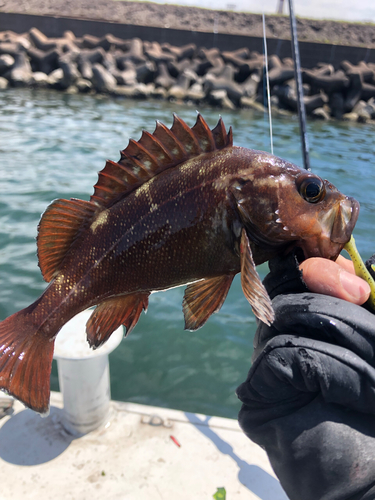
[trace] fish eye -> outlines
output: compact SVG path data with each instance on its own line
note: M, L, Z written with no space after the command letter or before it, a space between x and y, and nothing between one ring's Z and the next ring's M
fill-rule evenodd
M303 176L303 178L299 180L298 185L298 190L300 194L307 202L312 203L316 203L320 201L324 198L326 192L324 184L322 180L318 177Z

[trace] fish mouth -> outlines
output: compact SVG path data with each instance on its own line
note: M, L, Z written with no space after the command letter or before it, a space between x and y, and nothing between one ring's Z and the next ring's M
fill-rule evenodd
M344 246L350 239L352 233L358 218L360 205L354 198L349 197L345 197L336 207L326 214L321 226L322 232L314 238L306 240L300 245L304 252L305 258L316 257L322 257L332 260L336 260Z
M347 197L342 201L340 202L336 217L335 217L332 228L330 238L333 243L338 243L344 245L349 241L353 230L358 218L360 206L357 200L351 197Z

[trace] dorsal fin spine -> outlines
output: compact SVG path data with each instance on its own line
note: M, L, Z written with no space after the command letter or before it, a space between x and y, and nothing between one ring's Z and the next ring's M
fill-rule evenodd
M138 174L138 178L147 180L150 178L150 174L146 168L144 166L141 161L140 161L135 157L131 155L124 150L123 152L124 156L124 157L121 161L127 160L130 164L134 164L135 167L138 168L138 172L135 174Z
M160 130L165 134L172 140L179 150L179 153L183 155L181 156L184 158L188 156L188 154L184 146L181 142L170 129L167 128L164 124L159 121L156 121L157 125L155 130L154 135L160 131ZM178 152L176 152L170 149L171 153L172 154L174 158L178 157Z
M175 114L173 114L173 118L174 118L173 124L171 128L171 132L173 132L176 136L176 131L177 133L179 126L195 147L194 152L196 154L202 153L202 149L199 143L191 128ZM185 147L185 151L186 149L189 154L190 152L188 148L187 150L185 145ZM189 144L187 141L187 146L189 146Z
M227 135L227 133L222 119L221 116L216 126L212 131L216 146L217 149L222 149L226 147L229 147L233 145L233 139L231 131L231 129Z
M232 127L230 127L227 137L228 139L228 144L233 145L233 134Z
M105 191L109 193L113 192L111 191L113 190L108 187L104 186L101 188L104 192Z
M101 175L107 178L112 180L117 183L125 186L126 184L124 180L120 179L117 177L108 173L106 173L102 172Z
M146 139L150 141L151 143L155 144L162 150L164 155L170 160L168 161L172 161L173 157L171 151L167 148L165 146L159 139L152 134L147 131L142 131L142 136L139 142L145 141Z
M130 139L127 147L124 151L125 155L126 155L127 159L130 159L136 163L138 167L142 170L149 176L150 176L149 168L145 167L147 166L143 164L142 156L146 156L147 160L157 164L154 158L153 161L149 152L141 145L137 142L132 139Z
M107 166L108 164L113 167L115 168L119 168L124 170L131 176L138 180L138 178L134 172L128 167L125 165L118 162L115 162L111 160L107 160L106 165ZM123 152L125 151L121 151L121 159L125 159L129 157Z
M193 125L192 130L196 135L197 131L199 133L203 130L206 139L207 139L208 143L208 147L204 147L204 139L200 138L200 145L202 150L207 151L212 151L217 149L216 145L211 129L210 129L200 113L198 113L196 122L194 126Z
M112 165L126 173L129 177L133 177L136 182L137 182L140 180L138 176L128 167L126 165L114 162L110 162L113 164ZM124 159L128 157L124 154L123 156L122 154L122 159Z
M140 141L138 142L133 141L132 145L133 145L144 155L149 158L152 163L157 166L160 166L160 163L158 159L149 151L144 147ZM148 171L147 167L146 170Z

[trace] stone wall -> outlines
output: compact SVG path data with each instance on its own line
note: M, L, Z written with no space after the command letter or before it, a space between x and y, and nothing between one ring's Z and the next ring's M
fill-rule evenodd
M26 32L18 30L0 32L0 89L11 87L28 86L53 89L73 93L106 93L117 97L152 98L175 100L230 109L251 107L263 110L266 103L264 86L265 62L262 53L247 45L235 49L228 44L223 50L213 42L215 34L210 34L212 45L196 45L194 37L180 38L178 45L135 37L129 38L125 32L121 38L111 33L100 37L88 33L78 36L78 31L66 31L60 36L49 37L34 26ZM304 67L302 71L304 86L306 111L309 116L319 119L335 118L371 122L375 121L375 64L364 59L354 63L344 58L336 66L326 61L321 61L312 68ZM270 52L268 68L271 91L271 105L281 113L297 112L293 61L281 49L285 41L277 41L279 54ZM49 24L50 32L59 32ZM52 20L42 17L43 24ZM114 31L120 25L110 24ZM69 26L75 28L70 19Z
M251 36L233 35L225 33L213 33L146 26L100 21L71 18L5 13L3 11L0 15L0 31L10 30L19 33L27 32L33 27L37 28L49 37L61 37L65 31L71 31L78 37L88 34L100 37L110 33L117 37L127 39L136 37L149 42L169 43L176 46L181 46L194 42L197 46L209 48L216 47L222 50L233 51L245 47L253 51L263 52L263 39L258 36ZM353 64L357 64L362 61L375 63L375 49L357 46L350 46L346 45L304 42L299 41L301 63L304 68L312 68L321 63L332 64L337 70L342 60L347 60ZM292 57L290 40L267 38L268 54L275 54L281 58Z

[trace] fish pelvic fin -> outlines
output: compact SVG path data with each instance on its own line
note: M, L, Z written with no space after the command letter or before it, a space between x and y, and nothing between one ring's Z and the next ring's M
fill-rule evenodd
M90 221L99 209L94 203L77 199L66 200L62 199L58 199L51 203L44 213L38 227L38 232L37 241L39 265L41 269L43 277L47 282L51 281L58 273L62 262L66 254L77 236L84 227L86 222Z
M241 283L244 295L250 304L255 315L255 316L269 326L274 321L275 317L272 303L264 286L261 281L254 262L249 240L245 229L243 227L241 235L240 251L241 269Z
M54 346L54 340L46 336L36 328L31 316L25 308L0 322L0 389L15 397L32 410L42 414L48 414L49 410L50 382L50 377Z
M101 207L108 207L120 198L125 196L144 183L163 171L176 166L203 153L211 152L229 147L233 145L232 129L227 133L221 117L215 128L211 130L199 113L195 125L191 128L175 114L172 127L168 129L165 125L157 121L155 130L152 134L144 130L139 141L130 140L128 146L121 153L121 157L118 163L108 160L104 168L99 174L98 181L94 188L94 192L90 201Z
M97 306L87 322L86 327L87 338L89 345L95 349L104 344L109 338L114 331L122 325L126 326L126 336L130 333L137 323L139 319L140 315L143 310L147 311L149 292L140 293L110 298L104 301Z
M188 285L185 291L183 302L183 310L185 321L185 330L193 331L198 329L203 326L212 314L220 310L226 298L234 277L234 275L226 275L222 276L206 279Z

